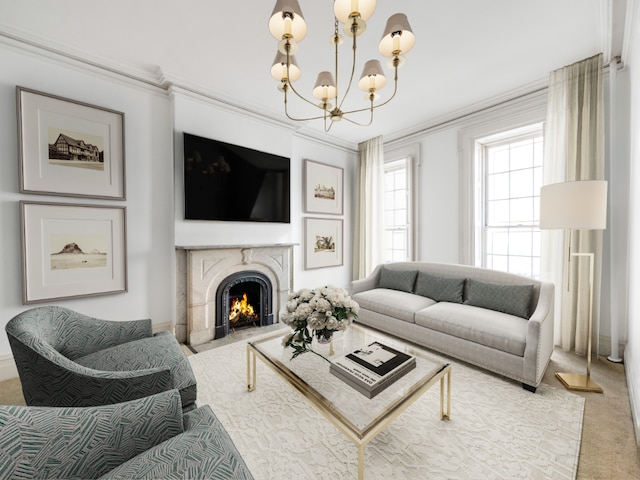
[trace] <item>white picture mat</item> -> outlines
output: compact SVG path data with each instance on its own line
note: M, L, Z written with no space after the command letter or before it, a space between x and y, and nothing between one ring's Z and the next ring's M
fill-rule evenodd
M305 217L305 237L304 241L305 257L305 269L310 269L334 266L339 266L343 264L343 219L328 219ZM317 250L317 242L319 237L330 238L335 244L335 248L324 250Z
M124 119L122 113L96 107L24 89L18 87L21 166L21 192L34 193L47 193L74 196L121 199L125 199L124 162ZM101 147L104 152L103 170L93 170L56 165L50 162L49 157L48 145L55 142L55 138L50 137L51 130L64 133L79 140L87 138L101 138Z
M108 207L81 205L21 202L21 211L23 254L23 300L24 304L54 299L67 298L123 292L127 289L126 270L126 207ZM106 255L105 265L74 268L54 269L52 265L52 254L58 253L65 244L72 243L72 239L80 239L86 254L96 250Z
M309 160L305 160L305 178L304 182L305 192L305 211L311 213L321 213L341 215L343 211L343 169L341 168ZM334 188L335 198L324 198L315 194L316 190L319 187Z

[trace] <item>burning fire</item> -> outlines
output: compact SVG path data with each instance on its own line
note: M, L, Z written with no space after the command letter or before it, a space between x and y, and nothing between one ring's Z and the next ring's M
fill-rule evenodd
M233 302L229 314L229 320L231 323L235 323L241 320L247 321L258 317L254 310L253 306L249 304L247 298L247 294L243 293L242 300L236 298Z

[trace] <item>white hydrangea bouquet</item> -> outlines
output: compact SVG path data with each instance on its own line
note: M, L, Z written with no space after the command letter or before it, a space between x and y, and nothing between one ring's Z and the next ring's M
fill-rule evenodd
M280 320L293 329L292 333L284 337L283 342L284 347L292 347L294 351L292 359L308 351L315 353L310 347L314 337L321 343L327 343L331 341L334 332L346 330L357 317L359 306L348 294L344 289L332 286L324 286L312 290L308 289L302 289L290 295L286 307L286 311L281 313Z

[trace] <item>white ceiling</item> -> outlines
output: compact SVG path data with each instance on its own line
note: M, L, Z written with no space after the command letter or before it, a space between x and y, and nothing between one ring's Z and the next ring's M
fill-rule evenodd
M329 135L339 141L354 144L380 134L397 135L410 132L457 112L470 111L505 95L515 95L543 85L550 71L603 51L606 60L621 53L626 0L379 0L376 12L367 23L367 31L359 38L357 77L366 59L379 57L377 45L388 16L398 12L406 13L416 36L416 46L407 56L407 63L399 72L399 92L391 103L378 110L372 127L357 127L344 122L334 125ZM283 121L282 96L269 72L276 50L276 43L266 26L276 0L111 0L102 2L83 0L0 0L0 35L11 41L19 40L155 82L171 82L243 108ZM332 2L328 0L299 0L309 31L296 56L303 75L295 85L299 91L310 94L318 71L333 69L333 51L328 42L333 30ZM345 105L345 109L365 107L363 91L355 89ZM310 107L291 98L289 103L291 112L304 116L317 114ZM350 66L350 43L345 40L340 57L349 61L341 71L341 81L345 80ZM322 121L316 121L300 127L307 132L322 131ZM393 91L391 82L381 92L383 99Z

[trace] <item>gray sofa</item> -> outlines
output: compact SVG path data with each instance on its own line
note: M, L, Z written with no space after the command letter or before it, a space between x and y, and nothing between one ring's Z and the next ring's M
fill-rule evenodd
M520 382L525 389L535 392L542 379L553 350L554 313L554 284L509 273L464 265L415 262L397 262L378 266L368 278L351 282L351 296L361 307L356 321Z
M215 416L208 405L183 413L179 390L170 391L123 403L93 407L52 407L0 406L0 478L5 479L194 479L245 480L253 478L246 465L225 429Z

